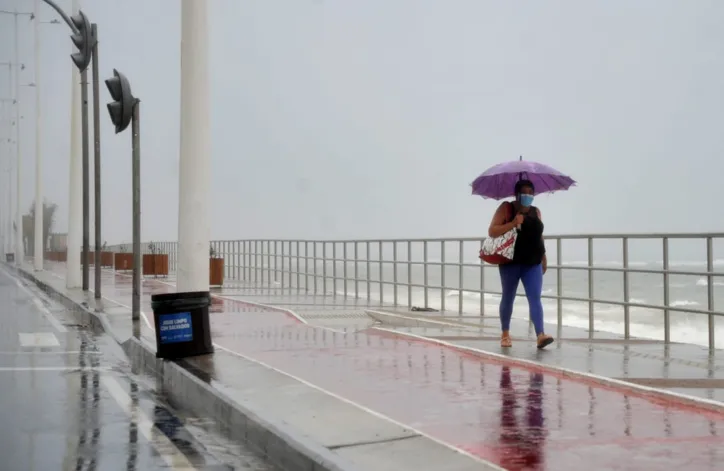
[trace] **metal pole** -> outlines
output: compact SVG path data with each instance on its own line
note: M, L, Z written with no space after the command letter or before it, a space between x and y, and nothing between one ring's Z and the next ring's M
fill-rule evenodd
M8 211L6 215L4 209L0 221L1 236L2 242L3 258L5 253L9 252L8 247L8 231L10 216L10 186L3 193L3 200L7 197L8 207ZM0 119L4 123L8 124L8 136L11 134L11 126L9 125L11 121L10 115L12 112L10 106L6 106L5 102L0 102ZM10 170L12 149L9 136L7 142L6 162L8 166L3 166L2 171L10 174ZM9 79L8 84L9 92L8 97L12 97L12 68L8 64L8 71ZM0 136L5 142L5 133Z
M588 255L588 283L589 327L589 338L593 338L594 334L594 305L593 301L594 295L594 282L593 275L594 273L592 268L594 263L593 258L593 239L589 236L587 249Z
M82 222L81 216L82 212L82 192L81 181L82 177L81 140L81 112L81 75L77 68L72 66L72 84L70 140L68 214L68 225L66 273L66 287L70 289L76 289L82 286L81 268ZM78 0L74 0L72 10L75 15L79 10Z
M562 241L559 237L556 241L556 264L558 267L556 275L557 279L556 285L557 293L557 334L559 338L562 336L563 318L563 302L562 298L563 294L563 282Z
M15 262L16 266L21 266L24 256L21 199L21 169L22 165L20 139L20 90L19 73L20 67L15 67L16 123L17 157L16 174L16 212L14 220L16 231L16 239ZM19 38L18 13L15 13L14 19L15 37L15 43L14 62L19 65Z
M35 139L36 143L35 154L35 193L34 236L34 267L35 271L41 271L43 268L44 246L43 241L43 214L44 210L42 180L42 126L40 84L40 21L39 17L40 1L35 0L34 5L34 12L35 16L34 31L35 64L34 66L36 105L36 134Z
M714 352L716 348L715 337L716 319L712 313L715 309L714 294L714 278L711 274L714 270L713 262L714 258L713 249L713 241L712 237L707 237L706 242L707 264L707 271L710 275L707 275L707 310L709 311L708 318L708 343L710 352Z
M99 67L98 48L97 25L92 23L92 34L95 39L92 55L93 97L93 105L94 121L93 125L94 131L94 195L95 217L94 221L95 227L95 255L94 259L95 269L95 299L101 299L101 252L102 248L101 219L101 152L100 129L99 84Z
M140 301L141 279L140 273L141 263L141 211L140 146L140 127L139 123L140 113L140 101L137 100L133 108L132 127L132 194L133 192L132 213L133 249L132 298L132 321L140 321Z
M87 68L81 74L82 132L82 168L83 216L83 238L82 261L83 266L82 271L82 287L83 291L88 291L89 287L89 218L89 174L88 115L88 95Z
M429 282L428 277L428 243L425 239L423 242L423 268L424 274L423 272L424 280L424 307L427 308L429 307L428 302L428 286Z
M7 203L6 226L5 231L7 235L6 253L13 252L12 206L12 159L11 155L12 149L12 144L8 144L8 151L7 186ZM12 67L9 67L8 72L8 88L10 96L12 96ZM12 109L8 107L8 119L11 119ZM12 134L12 130L9 129L8 137ZM19 69L19 63L14 65ZM5 253L1 255L5 258ZM17 140L15 144L17 145Z
M624 335L625 339L630 339L630 294L629 271L628 272L629 264L628 237L624 237L622 242L623 252L623 266L624 270L623 275L624 310Z
M462 315L463 311L464 277L464 268L463 266L465 258L464 251L464 241L460 240L459 243L459 255L458 259L459 263L458 272L458 285L459 289L458 294L458 314ZM481 298L485 295L481 292Z
M667 237L663 237L663 268L664 272L663 277L663 293L664 315L664 341L666 344L670 343L670 312L669 308L670 302L669 270L669 241Z

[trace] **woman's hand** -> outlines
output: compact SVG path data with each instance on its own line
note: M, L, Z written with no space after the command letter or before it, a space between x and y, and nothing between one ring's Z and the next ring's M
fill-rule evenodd
M544 255L542 259L542 271L544 275L547 271L547 256Z

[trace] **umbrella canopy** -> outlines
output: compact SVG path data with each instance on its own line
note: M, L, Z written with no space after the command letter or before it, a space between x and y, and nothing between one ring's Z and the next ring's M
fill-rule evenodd
M516 160L495 165L476 178L472 184L472 194L481 196L485 198L492 198L498 200L514 196L514 189L516 182L522 179L529 180L534 184L536 193L549 193L566 190L576 183L573 179L546 165L530 161Z

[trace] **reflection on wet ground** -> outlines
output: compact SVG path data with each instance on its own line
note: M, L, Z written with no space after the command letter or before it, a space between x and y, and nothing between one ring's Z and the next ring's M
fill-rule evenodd
M724 457L724 415L672 402L657 400L585 380L568 378L548 370L510 365L504 360L492 360L429 342L413 340L373 328L346 334L304 324L289 314L229 299L217 299L211 324L215 341L219 346L265 364L374 411L454 447L509 469L659 469L679 466L691 470L719 469ZM131 295L128 277L107 275L106 295L121 302ZM144 284L144 310L150 317L150 293L172 291L171 286L147 280ZM213 379L233 388L236 380L234 368L217 368Z
M2 428L0 435L0 467L3 471L48 470L151 470L172 469L205 470L242 469L272 471L271 467L247 450L239 450L222 460L209 451L209 446L220 446L216 437L199 432L192 434L184 424L185 419L169 408L133 375L119 350L114 351L109 339L75 327L63 309L0 270L0 350L0 421ZM199 437L209 444L202 444Z

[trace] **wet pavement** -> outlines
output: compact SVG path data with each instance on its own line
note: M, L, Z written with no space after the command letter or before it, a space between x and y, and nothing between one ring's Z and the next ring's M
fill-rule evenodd
M207 370L214 380L232 390L242 390L240 374L242 360L251 360L355 405L415 433L393 439L403 442L422 435L461 453L512 470L535 469L659 469L678 466L691 470L719 470L724 459L724 414L578 378L572 378L549 369L526 366L453 348L456 343L477 342L492 348L491 331L480 325L473 335L468 325L451 325L384 328L356 314L372 307L343 305L335 298L314 299L293 292L284 307L293 307L294 312L284 312L242 301L244 288L237 288L236 300L228 291L214 301L211 325L214 340L224 353L188 361ZM629 344L606 350L612 343L595 344L571 341L543 353L521 343L517 355L549 364L578 363L584 371L599 371L615 359L619 362L624 349L651 348L651 344ZM669 350L669 361L656 358L665 353L653 350L628 357L671 367L672 357L680 375L704 367L712 380L720 374L713 357L673 357ZM125 305L130 303L130 279L124 275L104 274L105 296ZM312 325L298 313L305 309L323 314L334 312L350 319L350 325ZM173 291L171 284L147 279L144 283L143 310L150 318L150 293ZM283 301L277 293L265 296L248 296L253 302ZM644 365L637 365L633 374L660 374ZM442 345L429 340L446 336L452 345ZM338 446L340 454L349 452L356 444ZM586 349L599 352L586 364ZM571 330L564 335L581 340ZM405 336L413 332L429 339ZM426 469L450 469L441 464ZM62 267L52 268L62 275ZM612 371L629 368L614 366Z
M220 439L198 428L186 425L194 420L170 409L141 379L133 375L118 346L103 336L98 336L73 324L72 317L61 307L30 286L0 269L0 421L2 428L0 435L0 467L3 471L50 470L227 470L238 469L268 471L273 470L248 450L233 450Z

